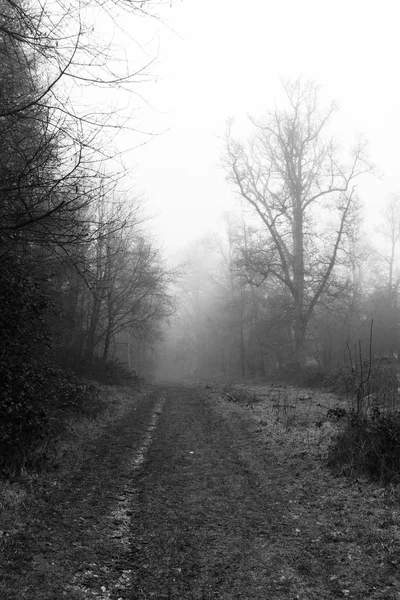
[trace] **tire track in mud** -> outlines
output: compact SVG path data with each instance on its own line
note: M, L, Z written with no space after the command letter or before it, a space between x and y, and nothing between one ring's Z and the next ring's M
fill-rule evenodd
M282 530L281 518L284 505L279 483L284 474L274 463L274 457L268 452L265 456L256 448L243 423L225 419L218 414L197 389L178 388L168 393L168 411L164 412L148 457L147 467L138 478L140 486L131 523L132 531L131 539L132 585L129 600L168 599L191 600L284 598L278 585L272 581L277 558L268 554L268 545Z
M65 468L57 474L49 472L40 482L40 486L23 514L18 530L8 537L0 552L0 597L9 600L89 600L114 600L127 598L126 591L131 585L131 568L129 536L132 507L136 502L136 481L145 464L165 402L161 387L141 391L125 389L121 403L121 411L108 421L99 436L87 439L82 445L74 464L73 458L65 462Z
M127 461L124 471L128 480L128 482L119 497L117 505L112 510L109 519L114 526L115 531L113 532L112 537L120 540L120 542L125 548L129 548L129 529L130 515L132 514L131 505L133 500L133 496L137 490L134 484L134 477L144 466L148 451L153 441L154 433L158 423L159 418L162 413L165 403L165 397L161 397L156 403L150 417L150 421L141 444L134 454L132 458ZM128 479L131 474L133 479Z
M122 468L123 475L126 482L124 486L113 496L116 501L112 503L109 513L104 519L104 530L114 547L114 551L118 556L117 564L110 568L105 565L92 564L76 575L69 588L76 598L99 600L125 600L127 591L131 587L132 569L126 559L130 549L130 528L133 509L137 496L136 477L145 465L147 455L153 441L155 432L166 401L166 397L162 396L156 400L151 411L148 424L142 436L140 443L132 454L128 456Z

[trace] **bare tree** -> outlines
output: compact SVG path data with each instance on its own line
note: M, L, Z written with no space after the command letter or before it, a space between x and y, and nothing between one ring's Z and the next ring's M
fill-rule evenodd
M148 78L148 66L154 61L150 59L135 68L130 66L121 46L117 46L113 38L113 29L119 29L121 37L129 38L128 28L122 24L133 15L141 16L149 14L152 5L158 3L147 0L140 2L130 0L119 2L115 0L81 0L69 2L58 0L51 4L45 3L38 6L18 0L0 0L0 39L7 44L7 53L18 47L19 62L32 67L36 73L36 80L30 94L22 93L15 94L0 110L0 118L17 114L33 106L56 105L59 113L72 114L83 122L97 124L108 120L108 127L117 126L115 119L119 111L108 112L106 117L100 112L83 111L78 113L68 99L73 93L74 86L108 89L128 88ZM136 43L136 48L140 53L140 46Z
M271 110L263 120L252 119L254 133L247 143L234 140L229 126L226 142L225 162L228 179L242 199L252 208L263 230L262 259L252 266L262 278L275 277L289 290L293 303L294 360L303 368L306 362L306 330L313 311L327 284L340 255L343 240L350 232L356 206L355 181L362 174L372 170L367 158L365 144L361 140L352 151L348 162L344 162L337 144L325 135L330 119L337 108L334 104L324 111L320 110L317 86L313 83L307 83L297 80L284 86L287 108Z
M152 2L117 2L110 0L67 2L63 0L36 5L18 0L0 0L0 150L0 190L3 200L0 212L0 257L15 249L16 243L26 251L27 245L44 245L65 259L70 255L71 247L86 239L87 231L87 208L95 201L106 172L113 183L125 173L113 143L123 127L128 127L129 111L126 91L135 91L134 86L148 78L148 68L152 60L137 46L136 67L131 68L121 44L117 46L110 36L114 28L120 28L118 39L129 37L128 28L123 29L123 14L127 22L132 15L143 16L150 10ZM115 166L104 166L111 158ZM120 90L124 95L120 103ZM87 92L82 101L84 88Z
M166 268L154 243L143 231L139 199L131 198L129 208L124 200L115 196L104 200L97 206L97 218L96 235L90 243L90 253L91 260L87 275L87 288L80 291L86 296L85 300L87 319L84 335L84 357L90 364L95 356L100 357L105 361L109 359L116 336L122 332L134 339L151 342L160 324L170 316L174 309L170 287L174 277L174 271Z
M156 334L157 327L169 317L174 311L170 287L175 274L163 265L158 252L153 243L142 236L137 234L127 239L121 239L117 245L109 248L108 281L104 311L104 327L101 340L103 348L102 357L105 361L109 356L111 343L120 332L129 331L132 338L150 343Z

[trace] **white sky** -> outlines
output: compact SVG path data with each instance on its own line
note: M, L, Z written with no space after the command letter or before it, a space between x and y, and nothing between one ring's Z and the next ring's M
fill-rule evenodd
M273 105L282 78L302 76L314 80L322 86L324 99L339 101L341 109L335 120L337 138L351 143L355 132L363 132L370 141L370 155L383 175L380 180L369 177L358 189L369 212L367 223L372 226L377 217L377 210L389 191L400 191L399 143L400 139L400 5L399 1L338 0L332 2L318 0L175 0L170 8L168 4L156 10L169 27L139 19L134 26L158 30L160 48L158 63L152 70L160 75L155 82L147 85L142 91L155 110L141 110L142 126L154 130L170 129L133 154L132 159L137 165L137 187L145 193L150 211L158 214L155 227L167 251L171 252L215 225L221 211L235 205L234 195L226 183L224 173L218 166L221 150L218 136L223 134L227 117L234 116L241 120L249 113L257 116Z

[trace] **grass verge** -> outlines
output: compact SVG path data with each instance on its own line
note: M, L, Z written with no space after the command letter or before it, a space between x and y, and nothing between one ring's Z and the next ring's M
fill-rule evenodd
M260 386L235 386L228 393L235 399L234 390L239 388L241 401L232 401L222 388L212 390L215 408L229 419L236 417L247 422L256 442L274 452L279 464L284 465L292 475L283 486L290 499L285 520L293 524L294 539L291 543L277 542L276 552L281 554L285 571L282 575L294 597L306 600L317 598L350 598L360 600L399 600L400 593L400 486L394 483L384 486L378 476L374 482L364 473L358 473L353 470L341 471L329 469L326 463L335 440L346 428L346 421L337 420L342 408L347 408L346 401L328 393L291 387L258 385ZM319 584L317 573L329 572L329 581ZM312 587L305 585L310 576L314 583ZM360 447L366 441L358 439Z
M88 400L84 411L65 413L53 417L62 423L62 433L52 445L51 450L47 449L45 467L38 471L23 471L14 477L0 480L0 549L23 528L33 506L45 503L54 491L61 488L64 481L85 462L93 446L106 430L119 420L132 409L132 388L114 387L97 383L93 383L92 401Z

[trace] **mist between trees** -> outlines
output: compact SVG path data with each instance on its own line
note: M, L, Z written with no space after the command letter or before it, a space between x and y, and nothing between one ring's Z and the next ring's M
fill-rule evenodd
M0 468L20 468L32 454L31 449L52 425L50 416L56 407L82 407L89 392L75 374L111 381L137 381L137 376L155 372L155 355L159 375L186 377L248 377L313 367L325 373L339 365L363 359L368 352L370 325L374 320L372 353L393 358L398 352L398 275L396 261L399 236L400 201L395 195L388 200L381 230L382 245L379 253L363 239L362 213L355 186L360 179L373 173L362 139L346 152L329 134L336 106L321 107L316 84L298 80L284 86L286 101L260 119L252 119L253 133L246 141L236 138L234 122L227 129L223 159L227 180L242 209L226 217L225 234L197 242L185 252L180 277L165 264L145 218L140 198L127 184L129 174L116 152L118 132L133 126L128 111L116 109L118 94L132 91L148 77L145 59L133 71L110 40L99 37L95 24L101 19L103 32L107 32L107 20L136 14L145 17L151 2L84 2L63 4L62 0L40 8L25 3L0 0L0 195L0 328L0 411L2 454ZM116 99L113 107L96 105L97 95ZM164 324L173 317L168 331Z
M120 60L109 39L101 40L96 32L96 19L102 18L104 32L108 21L123 13L145 15L148 2L97 2L94 8L90 2L59 2L37 6L25 2L0 0L0 195L0 295L1 309L0 374L1 468L15 459L15 468L25 464L31 448L51 425L50 411L63 406L76 407L85 399L85 387L71 372L108 381L145 374L148 364L149 349L159 337L161 323L172 313L173 303L169 288L173 273L167 269L146 222L139 197L126 187L128 171L118 159L115 138L120 130L129 126L127 114L105 105L94 104L91 98L112 93L116 102L120 92L126 93L147 76L145 63L131 72L128 62ZM76 101L83 89L88 90L83 103Z
M124 189L126 171L121 163L116 163L113 142L117 131L126 125L115 110L107 112L105 105L95 113L90 103L85 105L72 101L76 88L89 87L88 97L94 97L96 89L111 88L117 97L119 91L138 83L138 72L130 73L126 62L118 63L107 40L101 45L94 31L93 19L102 13L112 19L117 7L111 2L98 3L94 15L88 10L91 6L80 3L64 6L62 2L41 11L22 3L3 1L1 5L1 80L0 117L1 145L0 186L2 198L0 232L1 236L0 263L3 288L3 343L9 342L16 348L36 341L36 335L48 341L47 333L51 334L54 354L63 362L75 367L92 364L95 358L107 361L116 355L115 343L143 345L157 337L158 325L171 311L171 299L167 290L171 275L165 268L154 241L146 231L140 199L134 192ZM118 11L144 12L144 3L118 3ZM17 320L21 323L18 341L15 329ZM133 359L125 350L122 354L132 363ZM24 305L23 314L19 314L19 305ZM5 346L4 354L11 354Z
M356 367L375 355L397 364L399 344L399 320L397 251L400 234L400 195L393 195L382 202L382 224L375 237L376 246L366 238L363 223L362 199L357 196L357 184L362 178L374 176L374 169L368 157L366 142L360 137L350 149L344 149L331 134L336 104L326 107L320 103L318 85L299 79L283 85L285 101L259 119L251 118L252 132L247 139L235 138L235 122L228 123L223 164L228 182L239 201L240 209L225 216L224 234L207 236L188 249L187 272L179 290L180 309L169 335L170 360L164 370L188 377L251 377L273 375L289 376L309 370L323 378L340 366Z

